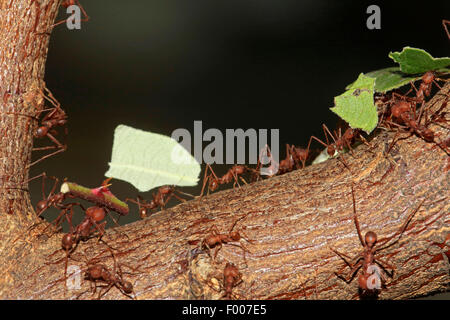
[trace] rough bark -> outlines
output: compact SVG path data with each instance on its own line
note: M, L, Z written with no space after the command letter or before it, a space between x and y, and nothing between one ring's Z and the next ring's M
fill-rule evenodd
M403 299L446 290L450 282L449 267L450 216L448 155L432 143L427 143L415 136L400 140L387 156L386 151L393 137L392 133L382 132L371 141L373 148L363 145L356 148L354 155L345 154L351 172L337 158L284 175L234 189L218 192L200 200L194 200L155 214L143 220L118 228L108 230L103 239L114 251L126 279L133 282L136 299L216 299L221 297L222 272L227 261L239 266L243 281L233 291L235 299L358 299L357 278L348 284L338 278L333 272L349 270L330 247L354 257L361 249L354 224L350 185L354 183L358 216L363 233L369 230L375 231L380 238L393 235L424 198L424 203L412 220L399 242L378 256L396 266L395 274L378 297L385 299ZM36 222L29 206L28 193L18 189L7 189L0 199L3 206L9 205L13 191L14 206L10 215L4 208L0 214L0 272L0 298L53 299L92 298L89 281L83 279L81 289L71 290L66 287L65 263L86 269L86 262L94 257L113 270L113 260L106 245L95 238L80 243L68 260L61 246L61 234L41 235L43 225L30 230L26 228ZM0 138L2 154L1 175L12 175L11 162L23 182L27 179L26 167L32 142L30 118L3 114L7 107L23 113L29 108L40 108L39 103L25 104L23 95L31 90L33 84L42 80L48 38L34 36L33 40L39 48L40 59L30 59L31 67L12 70L20 62L6 56L5 43L1 44L2 94L9 93L7 102L2 102L2 134ZM227 232L235 220L247 214L245 218L238 222L235 229L253 242L240 241L249 250L244 261L242 248L224 244L214 261L206 252L195 250L214 225L221 232ZM42 1L38 20L34 1L23 1L30 9L15 7L10 19L28 15L41 31L47 24L40 20L53 16L57 9L54 1ZM450 82L441 93L433 98L433 109L439 108L450 91ZM103 299L128 299L116 288L112 288ZM438 139L442 141L448 138L448 129L432 126L440 135ZM16 46L20 38L13 38L7 48ZM23 80L15 86L5 83L17 83L16 75L22 75ZM14 145L20 153L6 153ZM10 71L11 76L4 77L3 67ZM2 1L2 8L11 6L10 2ZM32 74L36 75L34 80L27 77Z
M13 236L17 234L36 219L30 202L27 188L28 172L27 167L30 162L31 151L33 144L33 137L32 133L37 123L35 116L43 106L43 98L40 93L44 85L43 80L49 40L49 36L45 34L55 17L59 4L58 0L22 0L18 1L8 0L1 0L0 5L0 157L0 188L1 192L0 203L0 254L1 270L6 272L2 274L0 281L0 296L5 296L5 292L15 281L13 272L17 267L17 263L33 258L13 245Z

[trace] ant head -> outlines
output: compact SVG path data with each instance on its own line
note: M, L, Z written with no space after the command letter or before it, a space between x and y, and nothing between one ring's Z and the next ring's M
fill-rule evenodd
M422 133L423 138L428 142L433 142L434 140L434 132L430 129L426 128Z
M353 138L356 134L355 130L354 130L351 128L347 128L347 129L344 133L344 138L346 138L348 140L353 139Z
M72 238L72 234L68 233L69 234L65 234L62 239L62 246L64 250L69 251L71 248L72 250L73 243Z
M104 209L105 208L94 206L92 207L88 207L90 208L86 209L86 215L87 215L93 219L94 221L98 222L102 221L105 217L106 213Z
M125 293L129 294L133 292L133 284L132 286L131 282L127 281L123 281L123 282L122 286Z
M34 137L40 138L46 136L48 132L48 127L44 126L40 126L42 127L37 128L34 134L36 136Z
M218 187L218 181L216 179L212 179L209 184L209 188L211 191L215 191Z
M430 84L434 80L435 76L433 72L429 71L425 73L422 77L422 81L426 84Z
M411 108L411 104L403 100L395 104L391 109L392 116L396 117L394 118L399 118L403 113L409 111Z
M335 152L335 147L333 145L329 145L327 148L327 152L330 157L334 156Z
M377 236L375 232L369 231L365 234L365 242L368 247L371 248L373 247L377 240Z
M224 269L224 275L226 278L229 277L234 277L238 276L239 272L238 269L233 263L227 262L227 263Z
M37 208L39 212L38 214L39 214L46 209L47 209L47 200L42 200L37 203Z
M244 173L245 172L245 168L244 166L238 165L239 166L235 166L235 174L240 175Z
M103 272L103 268L101 265L97 264L89 267L86 275L89 277L93 279L97 279L101 278Z
M295 150L296 156L300 159L304 159L308 158L308 150L306 149L298 148L293 149Z
M147 209L145 207L141 207L143 208L140 208L140 214L141 218L143 218L147 217Z
M166 185L168 186L163 186L159 188L160 193L165 194L172 192L174 189L174 187L170 186Z
M230 233L230 237L231 237L233 241L239 241L241 238L240 234L236 231L234 231Z

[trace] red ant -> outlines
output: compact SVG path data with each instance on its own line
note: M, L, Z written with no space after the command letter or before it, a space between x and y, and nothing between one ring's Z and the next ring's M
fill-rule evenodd
M263 157L267 158L270 162L270 166L268 168L264 168L265 172L265 174L263 174L269 177L271 177L277 174L280 165L272 156L269 146L266 144L264 148L261 149L256 168L254 169L249 169L251 172L251 180L252 182L257 181L262 177L261 171L264 169L261 169L261 168L263 161L262 162Z
M74 5L78 6L80 9L84 17L84 18L81 19L82 22L87 22L90 18L87 14L83 7L79 2L78 0L63 0L60 5L66 9L71 6ZM58 22L57 22L51 26L50 27L50 28L54 28L54 27L66 22L69 19L65 19Z
M53 149L58 149L51 153L44 156L39 159L28 165L30 167L45 159L64 151L67 149L67 146L62 144L55 138L54 134L56 131L52 129L57 126L64 126L67 122L67 116L63 109L59 106L61 105L47 88L44 89L47 91L48 97L44 96L54 107L49 109L45 109L40 112L50 111L41 119L41 125L35 130L34 135L35 138L39 138L48 137L54 144L53 146L41 147L37 148L33 148L33 151L39 151ZM66 129L66 135L67 133L67 127Z
M238 180L238 176L244 183L246 183L244 179L239 176L245 173L249 169L245 166L241 165L235 165L226 172L222 177L218 178L209 164L208 163L205 172L203 181L203 186L200 195L202 198L205 186L209 180L208 187L208 195L210 191L214 191L221 185L230 183L234 178L233 188L236 184L240 187ZM207 177L208 168L212 172Z
M360 242L364 249L362 253L359 253L356 257L352 259L346 255L337 251L338 250L330 249L342 258L346 264L351 270L347 278L337 273L334 273L342 280L349 284L353 279L357 271L362 267L362 273L358 276L360 290L363 295L373 290L377 290L381 288L379 284L380 280L384 283L386 279L385 277L377 265L378 265L385 270L388 268L392 270L392 273L385 272L392 278L395 267L380 259L375 257L377 253L396 244L400 239L407 227L413 217L420 208L425 200L425 198L419 205L409 216L401 228L391 237L378 240L376 233L372 231L368 231L363 238L361 232L357 216L353 184L351 188L352 193L354 220ZM389 244L388 244L390 240L397 236L399 233L399 238ZM345 258L349 259L352 263L347 261Z
M431 93L432 86L433 82L439 89L442 89L436 81L436 80L440 80L445 81L445 80L437 78L436 77L435 73L431 71L428 71L423 75L421 79L421 83L418 90L417 89L412 81L411 84L412 88L415 90L416 94L416 103L422 103L425 101L425 97L428 97ZM412 90L410 90L404 95L408 95L408 93Z
M192 196L192 195L176 190L174 186L161 186L156 194L152 194L153 199L149 202L142 199L139 195L136 200L127 198L125 201L127 202L129 201L137 204L139 209L140 216L142 219L148 216L150 210L160 207L163 209L168 202L172 196L183 202L187 201L174 193L177 192L186 195Z
M104 228L106 224L106 221L102 223L98 224L100 222L105 218L106 214L105 208L94 206L85 210L85 218L73 229L71 221L73 212L71 207L71 215L66 216L70 226L70 230L69 233L63 235L61 242L63 248L66 253L65 274L67 274L67 268L69 256L73 252L80 241L85 241L91 236L93 227L99 231L99 242L105 231L104 232Z
M342 152L345 147L353 154L353 150L351 146L356 136L359 135L358 130L355 130L349 127L345 131L343 135L341 131L341 127L337 132L335 130L333 135L325 124L322 125L326 141L326 143L314 136L311 136L311 139L314 139L327 148L327 153L329 157L333 157L336 152ZM347 168L349 168L342 154L340 154L342 161ZM333 139L334 143L329 143L328 135Z
M291 171L294 169L295 162L294 161L293 154L293 150L292 150L294 146L291 147L289 144L286 144L286 158L280 161L279 166L278 174L280 175Z
M231 299L232 295L232 289L242 283L242 275L239 271L237 267L232 263L228 262L225 267L224 269L223 276L223 284L225 292L222 298L229 299L227 300Z
M95 295L97 287L99 287L96 283L100 281L106 283L106 286L101 286L106 288L103 292L99 292L97 299L101 299L112 287L116 287L120 290L122 294L132 299L135 299L129 295L133 293L133 287L132 283L123 279L123 274L122 270L120 266L117 262L114 254L110 248L108 247L110 251L113 258L114 264L112 273L109 271L107 267L102 264L96 263L94 259L91 259L88 263L88 267L85 273L85 279L95 284L92 295L93 296ZM79 298L83 293L76 297Z
M67 197L72 197L68 194L65 194L60 192L55 194L55 190L59 180L58 178L51 176L47 176L45 172L39 175L28 180L29 182L37 178L42 177L42 192L43 198L37 203L36 208L38 217L47 209L52 206L58 209L63 209L67 207L67 205L64 205L63 202ZM45 180L48 178L55 180L53 187L47 197L45 194Z
M300 148L301 147L296 147L293 145L291 149L291 153L296 166L296 169L300 169L300 162L302 165L302 170L305 166L305 164L308 159L310 155L310 145L312 140L312 136L308 143L308 145L306 149Z
M238 247L240 247L243 251L244 260L246 260L245 256L245 252L251 252L241 244L234 244L229 242L239 242L241 238L245 240L250 243L252 243L252 241L245 238L241 236L239 232L235 231L232 231L236 225L238 221L242 220L252 212L249 212L236 220L232 225L228 233L229 234L221 234L215 225L211 227L209 231L212 232L201 242L201 248L210 250L210 249L215 247L215 250L213 258L215 260L219 250L222 248L222 244L229 244Z
M71 222L72 215L69 216L68 219L70 226L70 232L64 235L62 239L62 247L66 252L70 252L73 248L73 246L78 244L80 240L87 240L92 232L92 228L95 227L99 232L99 241L104 233L104 228L106 224L106 220L102 223L98 224L100 222L105 219L106 213L105 208L94 206L86 209L85 212L85 218L81 222L81 223L74 228L72 227Z
M432 121L426 121L424 125L420 123L424 107L423 103L417 116L415 106L413 102L409 102L405 100L401 100L396 102L391 108L391 117L400 121L400 123L396 123L389 120L385 120L384 122L397 127L405 130L409 128L409 132L410 134L414 133L418 136L423 139L427 142L433 142L437 144L441 149L448 153L447 147L443 144L436 141L436 135L432 130L428 128L428 124ZM396 143L395 136L388 150L388 153L392 147ZM396 136L399 132L401 131L397 131Z

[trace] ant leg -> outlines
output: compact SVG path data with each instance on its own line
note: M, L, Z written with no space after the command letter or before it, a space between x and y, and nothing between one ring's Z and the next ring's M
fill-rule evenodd
M241 217L240 217L237 219L235 221L232 225L229 231L229 233L231 233L238 221L242 220L243 219L251 213L253 213L253 211L250 212L246 213L248 214L245 214Z
M333 140L335 145L336 143L336 139L334 135L333 135L325 124L321 125L323 126L323 128L327 142L328 143L329 143L326 133L327 131L328 133ZM340 128L339 129L340 131Z
M363 251L353 258L352 258L345 254L338 251L338 250L331 248L329 249L331 250L336 254L344 261L346 265L352 269L354 265L355 265L362 259L364 251L363 253Z
M245 246L241 244L228 243L226 244L241 248L243 252L244 263L247 265L247 262L245 253L247 252L251 253L250 250L248 250Z
M234 187L235 189L236 183L240 189L240 185L238 181L238 177L236 173L234 172L232 172L233 177L235 181L233 185L233 189Z
M343 276L335 272L336 276L347 283L347 284L351 283L351 282L355 276L356 272L362 267L362 260L359 260L353 267L349 274L350 275L346 278Z
M84 17L84 18L80 20L84 22L85 22L89 21L90 17L87 14L87 13L83 7L79 2L80 1L76 0L76 2L82 13L83 13Z
M106 211L108 215L114 223L117 226L115 227L120 227L119 223L118 225L118 220L115 219L112 214L111 214L109 209L105 208ZM119 232L119 233L124 235L129 239L130 239L128 235L127 234L120 231ZM115 230L115 228L111 228L114 230ZM119 218L120 220L120 215Z
M310 137L306 150L306 154L309 155L311 142L312 142L312 137ZM302 169L306 168L305 167L305 166L308 156L306 156L306 158L301 160L302 164Z
M374 254L389 247L390 247L398 242L401 238L411 220L421 207L426 199L425 199L423 200L422 200L418 207L411 213L405 222L399 230L390 237L381 239L378 241L378 245L383 244L381 243L386 243L383 247L374 249ZM400 235L398 239L393 242L389 244L386 244L392 239L397 236L398 233Z
M211 176L212 175L208 175L207 177L208 168L210 168L208 164L207 165L205 169L203 181L203 184L199 198L201 198L203 195L204 189Z
M43 93L44 98L52 104L56 109L61 109L60 106L61 106L57 99L53 96L52 92L45 86L44 87L45 92L46 90L47 96L44 94Z
M171 195L173 196L177 199L182 202L186 202L186 200L179 196L174 193Z
M374 262L381 266L382 268L386 270L388 268L392 270L392 273L386 272L392 279L393 275L395 269L396 271L396 267L389 263L379 258L375 258L377 259L374 259Z
M216 255L217 257L218 252L222 247L222 243L218 243L216 246L213 258L213 261L217 260L216 259Z
M447 24L450 25L450 20L447 20L443 19L442 22L444 28L448 38L450 41L450 35L449 31L447 27Z
M328 143L328 145L318 138L314 136L311 136L311 139L314 139L321 144L326 147L330 146L329 145Z
M64 145L63 148L56 151L52 153L46 155L35 161L27 166L27 169L36 164L48 158L57 154L65 151L66 149L66 148Z
M358 235L360 241L362 246L365 247L366 245L362 236L357 216L356 205L356 203L354 193L353 182L351 185L352 196L353 206L354 220Z

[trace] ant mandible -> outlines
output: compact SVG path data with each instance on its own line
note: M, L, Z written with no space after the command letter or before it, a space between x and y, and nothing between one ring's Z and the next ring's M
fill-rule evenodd
M392 278L395 267L384 261L379 258L376 258L376 254L392 246L398 242L415 214L420 208L425 200L425 198L419 205L409 216L400 228L393 236L379 240L378 239L376 233L372 231L368 231L363 238L361 232L357 216L354 192L352 184L351 188L353 204L353 209L354 221L360 242L364 249L363 252L359 253L356 257L352 259L346 255L334 249L330 249L334 252L349 266L351 270L347 278L338 273L334 273L342 280L349 284L353 279L357 271L362 267L362 273L358 276L359 287L363 295L368 292L372 292L381 288L381 281L384 283L386 279L385 277L377 265L378 265L385 270L388 268L392 270L392 273L385 272ZM394 241L389 244L389 241L396 237L399 233L399 237ZM353 262L352 263L346 260L346 258Z
M245 256L245 252L251 252L241 244L235 244L230 242L239 242L241 238L245 240L250 243L253 241L241 236L241 234L237 231L233 231L234 227L236 226L237 222L243 219L247 216L253 212L249 212L236 220L232 225L228 233L229 234L221 234L215 225L211 227L209 231L212 232L201 242L201 248L210 250L210 249L215 247L215 251L213 257L214 261L215 260L219 250L221 249L223 244L229 244L238 247L240 247L243 251L244 260L246 260Z

